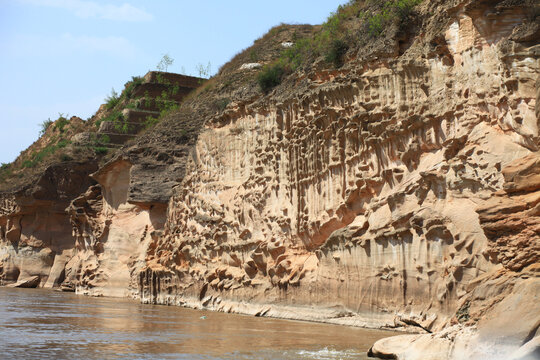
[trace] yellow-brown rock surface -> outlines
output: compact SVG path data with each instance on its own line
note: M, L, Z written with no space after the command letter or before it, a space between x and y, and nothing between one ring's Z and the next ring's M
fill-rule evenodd
M210 309L365 326L415 328L428 332L440 331L455 323L463 323L441 335L424 335L447 340L434 358L460 356L455 339L476 339L487 347L497 344L508 353L517 349L538 326L540 310L536 298L527 298L538 285L538 273L529 268L538 264L538 197L536 184L538 173L538 104L539 44L510 41L526 16L518 6L454 2L456 6L446 8L452 18L431 44L420 36L401 57L369 60L353 59L338 71L311 72L297 82L297 88L283 95L277 89L269 99L233 104L223 116L214 118L200 135L184 178L170 200L164 235L149 247L146 270L140 274L141 296L144 302L202 307ZM497 308L506 301L529 316L528 321L516 325L518 332L501 331L509 344L489 343L474 327L497 315L500 325L512 321L517 312ZM407 345L404 349L417 353L400 358L413 359L426 352ZM435 46L434 50L419 57L418 51Z
M21 201L6 195L0 201L0 273L7 282L24 284L43 274L42 286L58 286L89 295L136 296L146 303L180 305L229 312L329 322L338 324L398 329L422 333L381 340L369 352L374 356L402 359L529 359L537 354L540 317L540 148L540 55L538 15L527 13L532 1L451 1L425 1L417 8L423 20L410 38L381 38L359 52L349 51L344 66L334 70L317 63L296 71L268 95L257 90L254 77L257 67L241 66L242 53L225 66L217 77L177 112L134 141L93 174L94 182L83 187L62 215L74 232L59 250L44 246L33 221L20 217ZM286 31L278 31L269 54L281 51L283 41L291 41ZM15 254L15 244L25 244L30 254ZM253 45L259 50L266 46L266 36ZM314 30L305 26L297 28L307 34Z

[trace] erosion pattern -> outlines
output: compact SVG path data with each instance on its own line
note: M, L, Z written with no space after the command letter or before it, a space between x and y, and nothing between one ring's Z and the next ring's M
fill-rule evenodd
M130 273L144 266L144 254L153 229L163 226L166 206L158 202L151 204L133 204L126 201L127 185L124 181L132 166L127 161L107 168L107 173L101 177L99 171L93 176L104 185L97 184L89 175L97 170L97 164L69 165L49 168L36 185L2 197L0 205L0 233L1 237L0 256L0 283L21 287L60 287L64 290L93 295L122 296L132 295L137 288L137 283L132 284Z
M174 126L189 126L189 131L165 128L143 135L135 145L126 146L105 166L91 170L63 202L20 193L3 195L0 205L0 273L5 284L55 287L92 295L135 296L147 303L177 305L248 314L321 321L358 326L401 329L422 333L393 337L377 342L370 351L371 356L402 359L533 359L538 355L540 315L540 159L539 155L540 51L538 22L525 22L529 15L522 1L456 1L423 3L423 14L444 14L428 18L415 38L390 44L386 52L367 57L349 54L342 68L330 70L317 69L291 75L295 78L266 96L246 96L236 99L217 115L176 122ZM237 73L251 70L245 65Z
M97 159L70 161L48 167L38 180L13 191L0 194L0 285L23 287L59 287L63 290L98 296L136 296L138 289L137 274L145 265L146 248L155 230L164 227L166 208L172 187L183 174L186 152L185 126L180 126L179 135L168 140L176 144L173 150L157 139L157 145L132 150L119 150L111 161L100 167ZM163 72L149 72L135 91L136 102L154 104L157 97L174 84L178 87L169 103L176 103L198 86L201 79ZM123 110L128 126L127 132L119 131L111 121L103 121L108 109L104 104L87 124L87 128L93 125L92 121L102 121L98 133L111 139L105 145L112 151L130 138L135 137L147 115L155 116L157 111L148 108ZM94 133L84 131L71 135L71 144L91 146ZM45 147L47 138L53 136L49 130L39 141ZM162 82L156 84L156 77Z
M526 46L510 39L525 15L519 6L496 9L486 6L453 8L454 18L422 57L409 56L369 61L351 60L341 71L309 73L306 87L291 96L268 102L241 103L207 124L197 143L182 185L176 188L170 201L164 234L150 245L146 270L140 274L141 297L144 302L207 307L216 310L327 321L351 325L396 327L410 325L432 332L453 327L442 335L425 335L379 344L371 351L373 355L405 358L415 351L430 359L423 341L438 342L432 356L433 360L472 352L472 348L451 345L474 338L482 356L507 355L532 338L538 327L539 196L538 168L538 46ZM494 333L489 335L462 330L483 320ZM509 326L518 314L528 314L519 325ZM404 341L403 354L396 350Z
M61 286L65 290L72 290L82 294L113 296L135 296L137 292L137 283L132 281L143 267L146 250L154 231L163 227L165 216L166 206L157 200L153 203L135 202L128 202L128 190L130 186L130 174L133 170L133 164L127 160L118 160L101 169L92 176L100 183L91 187L82 195L75 199L66 210L69 214L75 242L74 251L66 267L65 279Z
M88 163L52 166L48 168L36 183L9 194L2 194L0 200L0 284L13 282L19 280L18 285L28 287L50 287L59 286L64 280L66 263L69 259L73 250L73 241L69 219L69 215L64 211L72 198L92 185L93 181L89 178L89 174L97 170L97 163Z

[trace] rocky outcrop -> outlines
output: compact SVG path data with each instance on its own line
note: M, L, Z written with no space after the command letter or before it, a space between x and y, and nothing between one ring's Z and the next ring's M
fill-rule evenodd
M149 72L143 79L133 78L119 97L115 98L116 105L102 105L95 116L85 122L75 116L69 120L63 117L45 127L41 138L20 156L8 169L17 180L0 184L0 271L0 284L13 286L59 288L84 294L100 296L136 296L138 290L137 275L143 266L148 243L155 232L163 228L168 198L173 185L178 183L183 171L182 161L187 155L187 151L180 149L168 149L167 144L161 144L156 158L149 145L126 151L115 151L119 145L136 136L138 132L147 127L148 116L158 117L163 108L178 107L179 102L190 92L199 86L203 79L164 72ZM59 149L67 149L60 160L46 155ZM185 143L191 134L187 133L176 136ZM91 149L96 149L100 156L86 157ZM100 164L101 157L109 151L108 162ZM11 171L21 164L18 174ZM23 163L29 155L33 162ZM31 176L22 176L27 168ZM123 116L112 116L123 112Z
M539 239L540 227L540 159L538 152L517 161L503 171L505 182L503 190L496 193L478 210L480 222L486 235L490 241L489 246L486 252L492 258L493 262L500 263L506 268L512 271L520 271L527 266L540 263L540 243Z
M503 189L498 191L478 207L479 221L488 239L484 254L494 264L498 264L467 284L467 293L459 300L457 312L450 322L455 325L435 334L410 336L401 336L378 341L371 350L371 355L383 358L390 356L397 359L407 359L422 356L427 359L463 358L486 359L536 359L538 355L538 330L540 323L538 312L538 304L540 300L540 257L540 219L538 209L540 194L540 182L538 176L540 169L539 157L537 152L516 161L502 171L505 181Z
M135 204L127 202L130 179L131 164L126 161L115 161L92 175L100 184L90 187L88 191L73 201L68 208L76 244L73 255L65 267L66 276L62 286L63 290L96 296L137 296L138 284L134 279L143 266L147 248L152 236L164 226L166 207L162 204Z
M278 91L259 101L238 102L206 124L206 131L200 134L184 180L171 197L164 234L150 245L145 269L139 278L143 302L195 306L216 310L299 318L351 325L417 329L422 332L446 331L422 337L430 344L442 338L438 358L450 357L459 336L469 341L468 331L482 337L483 321L512 304L528 313L532 324L518 324L523 333L533 331L538 307L524 300L539 279L530 267L538 263L535 195L509 190L534 178L539 141L537 109L538 44L519 37L526 15L516 3L456 2L446 8L448 20L436 19L424 24L426 32L397 58L349 60L340 70L309 72L297 76L295 90ZM515 348L528 338L519 335L509 340ZM448 329L451 324L463 322L459 327ZM524 171L519 163L529 164Z
M49 167L37 182L15 192L2 194L1 198L0 217L0 283L5 284L16 283L20 284L27 283L27 287L49 287L58 286L65 279L64 266L73 250L74 245L68 216L65 211L71 199L94 183L89 174L97 169L97 163L67 163Z
M538 19L531 1L451 1L423 1L411 29L400 31L396 26L364 47L350 49L339 69L319 60L288 75L277 89L263 94L256 86L257 67L245 66L256 48L266 50L257 61L268 63L301 34L308 36L315 30L311 26L278 27L224 67L219 74L152 129L140 134L118 151L68 194L72 203L41 203L70 221L72 232L59 249L44 245L40 231L18 214L28 214L26 198L6 194L0 203L0 273L4 282L26 285L40 279L40 286L56 286L83 294L138 297L146 303L190 306L220 311L329 322L339 324L404 330L417 333L381 340L369 351L372 356L401 359L534 358L538 351L540 158L539 153L540 48Z

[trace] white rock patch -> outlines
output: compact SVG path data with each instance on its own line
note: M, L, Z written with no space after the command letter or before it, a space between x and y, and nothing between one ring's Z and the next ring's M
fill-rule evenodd
M240 70L249 70L256 69L262 67L262 64L258 63L245 63L241 65Z

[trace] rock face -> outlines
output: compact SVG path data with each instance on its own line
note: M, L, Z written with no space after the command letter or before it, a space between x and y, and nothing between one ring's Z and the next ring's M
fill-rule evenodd
M46 168L36 182L25 178L26 185L19 189L1 193L0 222L0 284L22 287L46 287L98 296L136 296L138 289L138 274L144 266L146 250L152 236L164 226L167 202L173 185L181 178L188 145L183 145L188 139L187 133L172 138L177 140L175 149L167 149L167 144L157 142L154 149L148 145L120 151L102 166L98 166L99 158L86 159L79 155L80 161L41 166ZM133 138L144 126L147 116L155 116L163 106L176 106L191 91L200 85L200 78L160 72L149 72L139 83L129 82L115 108L110 109L104 104L88 124L77 118L70 120L68 129L78 125L82 132L67 131L76 152L103 144L111 151L129 138ZM58 136L57 121L33 146L50 147ZM85 130L92 128L92 120L101 122L96 134ZM123 118L111 120L110 111L124 112ZM105 144L95 140L107 135L108 140ZM2 184L1 189L9 189L13 184ZM127 126L125 131L118 124Z
M403 55L392 59L352 60L338 71L311 72L297 80L297 90L262 101L235 104L226 115L206 124L206 130L200 135L182 185L176 188L170 201L164 235L150 245L146 270L139 275L143 302L197 306L218 310L300 318L363 326L411 327L430 332L440 331L455 323L463 323L441 335L425 335L419 348L404 346L407 360L425 352L425 347L441 338L440 350L432 358L460 357L459 351L471 348L461 326L504 329L517 312L504 310L520 308L530 321L518 324L519 332L501 331L509 346L471 330L482 344L500 345L509 354L535 334L540 318L534 290L538 283L538 196L535 183L538 172L538 42L527 43L519 36L525 15L518 4L454 3L444 26L434 22L426 24L427 36L416 39ZM458 339L464 339L463 348L453 348Z
M63 290L93 295L136 296L146 303L180 305L230 312L321 321L358 326L399 329L421 333L380 340L370 351L371 356L401 359L528 359L538 355L540 274L540 97L539 22L528 1L426 1L418 8L422 19L411 38L378 39L366 54L349 52L344 65L338 69L318 65L292 73L281 86L266 96L244 80L258 70L243 67L250 56L235 58L217 77L181 109L119 151L69 194L71 203L38 203L43 207L59 209L38 219L55 225L54 216L69 217L73 233L24 218L24 214L42 212L22 206L24 198L6 194L0 204L0 273L4 282L33 285L37 275L41 286L61 286ZM280 30L267 53L278 53L294 37ZM40 228L62 239L57 247L43 246ZM230 97L209 97L231 87ZM298 28L308 35L313 29L304 26Z
M141 204L127 202L131 165L128 161L115 161L105 168L105 173L97 172L90 176L97 168L97 164L50 168L37 184L12 196L4 195L1 202L0 225L1 244L0 249L0 282L20 287L60 287L64 290L98 296L135 296L138 290L137 274L144 267L146 250L152 236L164 226L166 205L158 202ZM75 197L86 189L85 193Z
M71 203L68 209L75 239L75 250L65 269L66 274L62 289L90 295L109 296L135 296L137 291L137 283L132 281L144 265L144 255L153 233L164 226L166 206L158 203L142 205L132 204L127 202L131 165L128 161L117 161L106 167L106 173L99 172L93 175L99 183Z
M64 211L72 198L94 183L89 174L97 170L97 163L73 163L49 167L36 183L10 194L3 194L0 201L0 282L6 284L15 282L20 283L28 282L35 285L28 287L45 286L49 287L58 286L64 279L64 265L72 252L74 244L68 214ZM40 281L35 281L36 276Z

